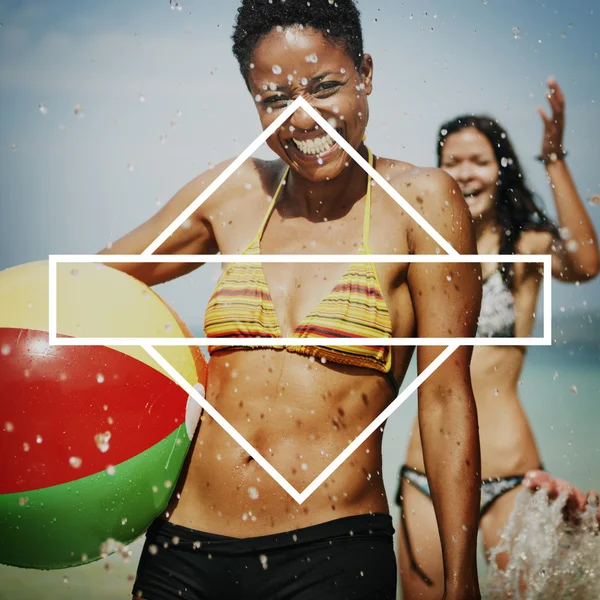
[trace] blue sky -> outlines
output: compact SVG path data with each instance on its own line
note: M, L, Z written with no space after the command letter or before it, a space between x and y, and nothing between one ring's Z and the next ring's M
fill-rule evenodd
M258 119L230 51L230 35L238 0L213 3L182 1L182 10L171 10L168 0L115 2L0 2L0 7L0 113L0 268L45 258L50 253L92 253L146 219L180 187L210 165L240 153L260 132ZM375 58L375 84L367 139L376 153L424 165L434 165L435 134L439 123L464 111L486 112L499 118L511 135L530 181L552 211L552 201L542 167L532 159L539 150L542 127L534 108L543 103L546 77L555 74L567 96L567 130L565 142L576 181L583 198L600 193L598 166L600 144L599 13L590 1L522 2L515 0L483 0L379 2L359 2L363 17L366 50ZM188 280L168 285L162 292L188 321L198 323L198 312L213 285L216 268L203 268ZM556 311L600 307L600 280L580 287L554 284ZM596 225L600 228L600 207L590 207ZM45 115L39 109L40 102L48 109ZM83 116L74 113L80 105Z

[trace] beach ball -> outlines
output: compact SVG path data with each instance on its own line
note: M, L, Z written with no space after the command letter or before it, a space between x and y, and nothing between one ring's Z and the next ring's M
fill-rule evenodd
M0 271L0 456L3 464L0 480L0 563L40 569L64 568L96 560L111 549L135 540L168 505L202 412L192 387L204 395L207 367L199 348L187 346L153 346L190 386L187 391L140 346L99 345L69 346L49 345L49 263L45 260ZM189 338L192 334L172 309L151 289L132 277L104 264L58 264L56 280L57 334L62 338Z

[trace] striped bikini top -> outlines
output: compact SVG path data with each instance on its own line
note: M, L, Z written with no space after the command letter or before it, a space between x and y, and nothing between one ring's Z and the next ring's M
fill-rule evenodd
M381 288L374 263L352 263L333 290L299 323L291 337L298 338L300 344L291 346L273 346L274 350L283 350L339 364L370 368L386 374L392 386L398 388L391 372L392 360L391 347L384 345L368 346L354 345L348 346L302 345L300 340L309 338L392 337L391 319L381 292ZM282 338L281 331L261 263L232 263L220 278L206 308L204 327L207 337L254 338ZM289 171L289 166L284 174L256 236L243 254L260 254L260 242ZM371 254L369 243L371 196L371 180L369 176L366 196L362 243L357 254ZM209 346L208 350L211 355L218 350L237 348L246 350L264 348L265 346L222 346ZM369 164L373 164L372 154L369 149Z

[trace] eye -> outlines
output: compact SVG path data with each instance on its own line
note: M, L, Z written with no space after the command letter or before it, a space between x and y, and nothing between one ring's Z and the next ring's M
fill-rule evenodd
M341 86L341 83L333 81L329 81L321 83L316 87L315 92L318 93L324 93L335 90Z
M275 106L279 107L280 106L287 106L290 101L281 94L282 93L277 93L277 94L263 99L263 104L273 107Z

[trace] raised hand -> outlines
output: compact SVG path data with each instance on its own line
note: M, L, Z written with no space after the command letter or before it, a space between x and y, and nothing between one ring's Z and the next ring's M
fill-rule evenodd
M563 150L563 138L565 119L565 100L564 95L556 80L552 76L547 79L548 91L547 96L551 110L551 117L539 106L537 110L544 124L544 131L541 152L541 156L546 159L550 159L554 155L561 157Z

